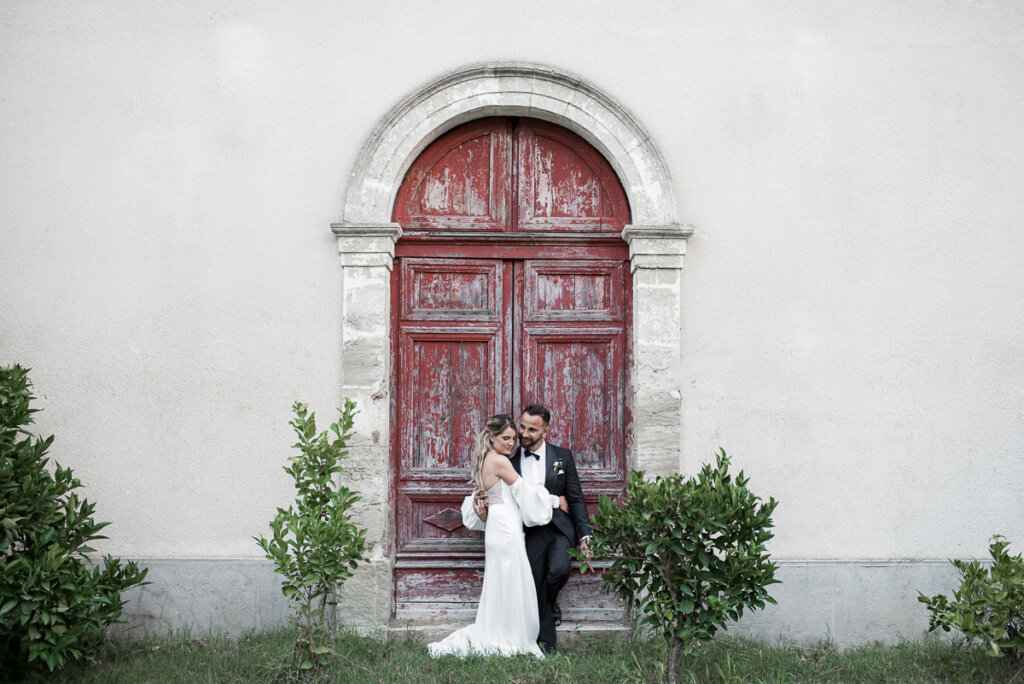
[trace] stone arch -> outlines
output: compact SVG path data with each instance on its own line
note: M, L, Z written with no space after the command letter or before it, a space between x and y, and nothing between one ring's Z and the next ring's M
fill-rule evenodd
M627 193L635 226L670 226L677 224L670 176L662 158L646 131L622 106L586 82L550 68L533 65L506 64L477 66L456 72L435 81L406 99L381 120L364 146L351 174L344 202L343 224L389 224L396 191L410 164L426 146L440 134L468 120L492 115L525 116L547 120L573 130L593 145L610 161Z

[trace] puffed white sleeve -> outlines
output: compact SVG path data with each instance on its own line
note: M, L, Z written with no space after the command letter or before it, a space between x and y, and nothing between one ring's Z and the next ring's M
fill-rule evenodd
M474 499L473 494L465 497L461 507L462 517L464 526L469 529L479 531L485 531L486 527L486 523L479 518L475 512L473 503Z
M557 504L558 499L549 493L545 487L529 483L521 476L514 484L510 485L510 489L520 509L525 526L538 526L547 524L551 521L554 508Z

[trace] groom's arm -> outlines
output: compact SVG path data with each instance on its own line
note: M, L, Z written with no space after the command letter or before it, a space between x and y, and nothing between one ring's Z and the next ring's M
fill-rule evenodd
M578 474L572 452L567 449L564 467L565 473L565 484L566 490L565 497L568 503L570 515L576 527L577 532L581 539L592 535L589 518Z

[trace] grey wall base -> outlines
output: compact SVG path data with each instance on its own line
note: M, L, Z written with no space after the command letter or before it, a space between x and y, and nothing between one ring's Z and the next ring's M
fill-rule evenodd
M210 633L225 633L237 635L250 630L258 631L281 625L287 621L293 609L281 591L281 576L274 573L272 563L266 560L228 559L223 560L181 559L141 559L139 565L148 569L146 581L151 583L124 593L126 604L123 617L129 622L118 629L131 634L158 634L185 629L195 636Z
M902 640L920 640L928 629L928 611L918 600L918 594L950 593L958 584L955 570L947 560L903 561L852 561L779 561L779 570L775 576L783 582L769 587L770 594L778 603L747 615L736 625L730 626L728 633L763 638L771 642L778 640L804 643L828 640L843 648L875 642L896 643Z
M927 628L927 612L917 599L918 593L950 593L956 582L955 572L948 561L792 561L779 561L778 577L783 583L771 586L771 593L779 604L750 614L729 629L729 633L778 641L814 642L828 639L843 648L876 641L920 640ZM149 569L149 585L126 592L125 630L132 634L161 633L185 628L195 635L209 633L239 634L249 630L262 630L285 623L293 608L280 592L280 577L274 574L272 563L262 560L143 560L139 562Z

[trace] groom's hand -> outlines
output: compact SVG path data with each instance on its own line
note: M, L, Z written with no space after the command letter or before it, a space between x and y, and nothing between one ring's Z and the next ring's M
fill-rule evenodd
M584 555L587 561L591 560L592 556L592 552L589 543L591 538L588 537L581 540L579 546L580 550Z

